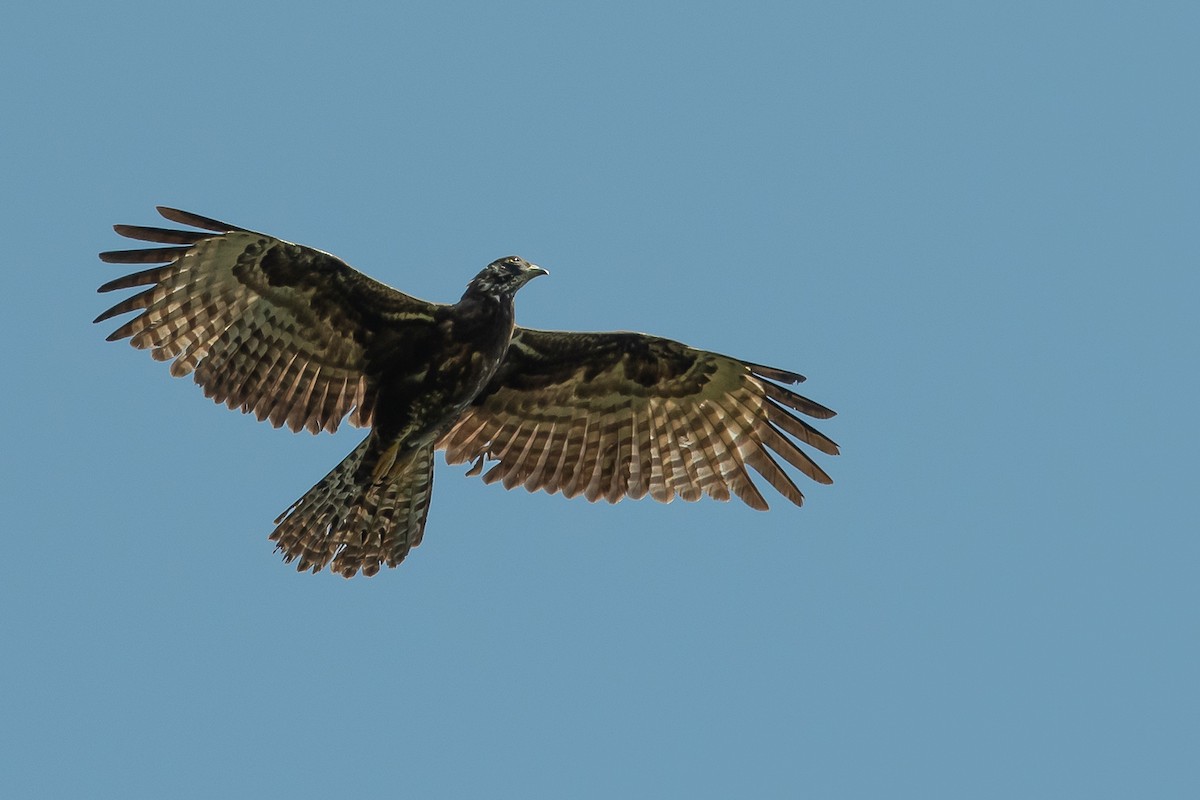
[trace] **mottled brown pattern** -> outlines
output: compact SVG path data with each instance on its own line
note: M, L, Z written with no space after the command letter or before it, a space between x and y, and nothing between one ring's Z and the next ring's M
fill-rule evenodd
M781 385L804 380L797 373L742 361L640 333L570 333L514 328L512 302L516 290L543 271L514 256L496 261L474 279L457 305L425 303L372 280L326 253L188 212L160 207L162 216L200 231L119 225L114 230L126 237L165 246L101 253L107 263L156 265L106 283L99 290L140 289L99 316L97 322L130 312L135 315L110 335L171 363L172 375L191 375L213 400L295 431L335 431L343 419L373 429L351 454L278 518L271 539L300 570L329 568L348 577L399 564L422 537L431 496L434 449L444 449L449 463L475 462L468 475L482 471L484 482L608 501L649 496L658 501L738 498L757 510L768 506L751 477L754 472L798 506L804 497L776 457L817 482L830 483L829 477L796 443L835 456L838 446L794 413L827 419L833 412Z

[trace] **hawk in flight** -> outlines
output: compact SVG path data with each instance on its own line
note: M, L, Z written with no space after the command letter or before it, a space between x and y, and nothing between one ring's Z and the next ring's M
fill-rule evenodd
M794 505L804 497L772 453L820 484L832 480L796 443L836 456L837 445L792 412L823 420L835 412L782 386L805 380L795 373L692 348L674 341L633 332L588 333L535 330L514 326L514 296L528 281L547 272L515 255L494 261L478 274L455 305L424 302L369 278L328 253L176 209L158 208L163 218L198 230L116 225L118 235L165 246L101 253L103 262L149 266L100 286L99 292L146 287L99 315L96 322L135 312L108 340L128 339L182 377L190 373L211 399L291 430L334 431L344 419L371 432L344 460L280 516L271 537L287 561L316 572L327 566L346 577L396 566L421 542L431 495L434 450L443 450L448 464L474 462L469 472L491 483L612 502L649 495L658 501L738 498L757 510L768 506L749 474L752 469Z

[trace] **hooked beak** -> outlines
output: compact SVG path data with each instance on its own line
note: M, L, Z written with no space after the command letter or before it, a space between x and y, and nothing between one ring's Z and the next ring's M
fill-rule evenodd
M537 265L530 263L525 271L527 276L526 281L531 280L536 277L540 276L549 275L548 271Z

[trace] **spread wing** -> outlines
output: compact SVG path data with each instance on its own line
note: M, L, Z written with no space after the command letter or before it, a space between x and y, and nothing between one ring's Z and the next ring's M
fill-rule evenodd
M795 442L799 441L832 456L839 452L836 444L791 412L828 419L834 412L779 385L803 381L803 376L692 348L670 340L634 333L571 333L518 329L500 371L457 423L439 442L449 463L476 462L470 473L478 472L486 458L498 461L484 476L485 482L502 481L506 489L517 486L615 502L625 496L669 502L676 496L694 501L704 494L727 501L732 493L757 510L768 505L750 477L753 469L795 505L803 504L803 495L771 453L822 484L832 480Z
M286 423L292 430L333 431L348 413L354 426L370 425L377 391L369 360L371 335L387 318L427 316L433 305L398 292L359 273L332 255L194 214L161 207L157 210L168 220L201 229L194 231L120 225L113 228L125 237L169 246L101 253L101 259L110 263L160 265L104 283L99 292L138 287L149 287L98 315L96 323L128 312L140 312L107 337L111 341L128 338L135 348L149 349L156 360L173 360L171 371L176 377L193 373L208 397L280 426Z

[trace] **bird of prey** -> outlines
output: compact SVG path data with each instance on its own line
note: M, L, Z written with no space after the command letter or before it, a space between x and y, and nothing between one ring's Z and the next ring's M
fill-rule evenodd
M427 303L376 282L328 253L177 209L159 207L162 217L195 230L115 225L121 236L166 246L100 253L105 263L155 265L104 284L100 292L148 286L100 314L95 321L138 312L110 335L167 362L174 376L191 374L211 399L294 431L335 431L343 419L371 431L347 457L279 517L271 537L286 561L316 573L326 566L347 578L398 565L421 540L431 497L434 450L443 450L448 464L473 462L469 475L490 464L483 481L611 502L648 495L658 501L738 498L757 510L768 506L749 474L753 469L790 502L801 506L804 496L771 453L819 483L832 480L796 443L836 456L838 445L791 412L827 419L835 412L784 387L805 379L795 373L692 348L667 339L631 332L586 333L537 330L514 326L514 294L545 270L514 255L496 260L478 273L456 304Z

